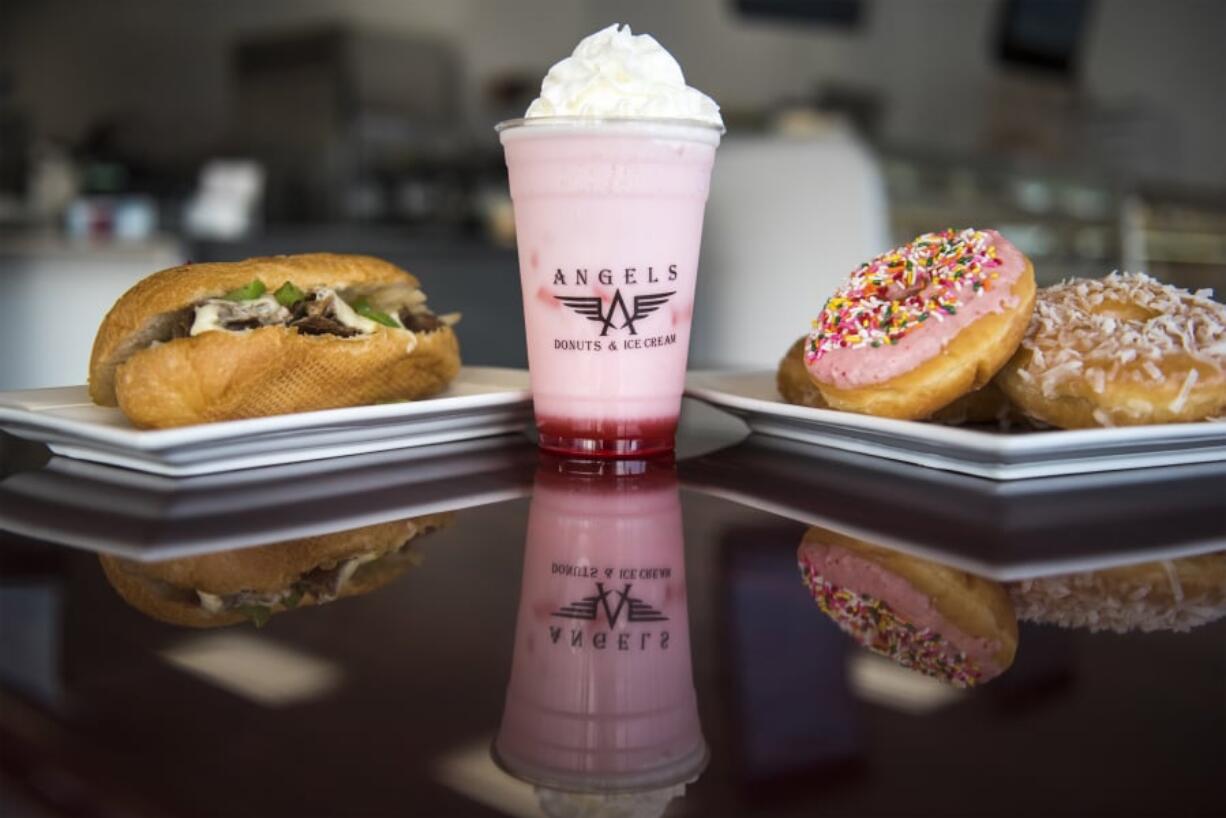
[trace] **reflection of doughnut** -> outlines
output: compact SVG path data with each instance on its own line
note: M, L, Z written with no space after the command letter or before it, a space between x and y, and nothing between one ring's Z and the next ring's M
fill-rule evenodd
M935 413L929 420L941 423L956 425L971 423L1007 423L1020 419L1020 415L1014 411L1005 396L992 381L984 386L962 397ZM780 363L776 380L779 393L789 403L817 408L829 408L827 404L810 378L804 365L803 354L807 336L802 336L790 348Z
M808 530L797 554L803 579L823 611L860 644L902 665L964 688L998 676L1012 664L1017 646L1017 622L1006 590L998 583L815 527Z
M1021 581L1010 585L1010 591L1020 620L1098 631L1107 630L1118 632L1168 630L1186 631L1226 616L1226 552L1215 554L1077 574Z
M1197 421L1226 412L1226 306L1210 300L1208 291L1193 293L1159 283L1144 274L1112 274L1101 280L1073 280L1043 290L1038 297L1034 317L1019 350L996 380L1012 401L1029 414L1058 427L1067 428Z
M1033 268L1028 259L996 232L969 229L924 235L861 266L825 304L813 327L806 350L806 366L826 401L836 409L907 419L925 418L969 392L986 384L1016 349L1030 319L1035 291Z

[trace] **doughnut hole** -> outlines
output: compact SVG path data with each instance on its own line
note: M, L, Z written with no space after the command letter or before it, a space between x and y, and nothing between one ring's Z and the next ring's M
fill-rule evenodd
M1134 302L1124 302L1113 300L1105 300L1096 311L1101 315L1107 316L1122 321L1137 321L1144 322L1159 317L1162 312Z
M913 284L908 285L900 281L891 282L884 290L883 296L887 301L902 302L914 296L918 295L930 286L932 276L920 273Z

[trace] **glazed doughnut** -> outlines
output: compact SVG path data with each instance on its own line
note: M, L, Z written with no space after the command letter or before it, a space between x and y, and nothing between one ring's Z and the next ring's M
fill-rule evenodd
M1015 410L994 382L990 382L981 388L965 395L935 413L930 419L935 422L951 425L995 423L1005 426L1024 421L1023 416ZM809 376L804 364L804 347L809 337L803 335L790 348L780 363L776 377L776 383L779 394L789 403L822 409L830 408Z
M995 231L967 229L926 234L861 266L825 304L810 333L805 356L806 367L826 402L835 409L903 419L925 419L965 394L983 386L1012 355L1025 332L1032 311L1035 294L1033 266L1025 256Z
M1226 306L1210 299L1211 291L1191 292L1163 284L1144 274L1112 274L1101 280L1075 279L1040 291L1033 319L1017 353L1002 370L996 380L1010 399L1026 413L1059 428L1074 428L1200 421L1226 412Z
M776 377L776 383L779 393L788 403L816 408L828 408L828 405L809 376L804 363L804 349L808 339L807 335L799 338L789 349L780 362Z
M822 610L861 645L902 665L960 687L969 687L997 676L1012 664L1017 649L1017 621L1007 592L1001 584L954 569L884 548L816 527L808 529L798 551L798 561L804 582Z
M1100 571L1027 580L1011 584L1009 588L1019 620L1097 631L1185 631L1226 617L1226 552L1197 557L1155 562Z

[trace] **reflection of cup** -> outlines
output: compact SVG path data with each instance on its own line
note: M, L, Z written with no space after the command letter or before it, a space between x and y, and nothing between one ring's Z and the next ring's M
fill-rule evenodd
M498 126L505 150L515 214L530 369L537 421L543 448L569 453L602 456L642 455L672 449L686 367L702 223L711 170L723 127L683 121L572 119L559 117L512 121Z
M539 468L529 519L513 660L502 723L493 750L498 763L511 774L538 786L544 806L595 796L664 804L700 773L708 757L698 718L690 655L680 507L673 465L624 461L615 475L598 468L589 474L566 473L574 465L547 461Z

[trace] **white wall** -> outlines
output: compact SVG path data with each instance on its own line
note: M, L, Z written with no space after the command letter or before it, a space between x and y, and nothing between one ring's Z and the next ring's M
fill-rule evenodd
M238 34L285 25L340 20L387 31L432 32L456 42L467 67L468 110L474 110L480 84L494 72L515 67L537 73L568 52L582 35L618 19L655 34L681 61L691 82L715 96L726 108L744 108L809 93L822 81L835 80L881 91L885 96L885 135L893 142L955 151L975 146L984 126L975 117L992 95L1000 72L990 53L999 0L877 0L868 5L867 24L854 32L741 20L727 0L425 0L111 0L100 4L62 0L8 0L2 27L13 43L0 57L16 66L19 94L42 130L73 139L101 112L125 114L139 124L140 146L155 157L199 154L218 144L226 132L228 105L228 46ZM1214 0L1101 0L1094 8L1082 87L1090 99L1149 110L1160 116L1167 136L1139 168L1148 176L1226 188L1226 153L1217 149L1226 111L1218 87L1226 76L1226 4ZM473 122L479 134L488 123Z
M1187 183L1226 187L1226 150L1222 149L1222 135L1226 130L1226 3L1211 0L1106 0L1099 4L1096 23L1091 34L1084 84L1087 94L1102 103L1125 106L1137 105L1153 110L1163 125L1170 124L1169 148L1146 158L1139 169L1144 176L1159 178L1165 176Z

